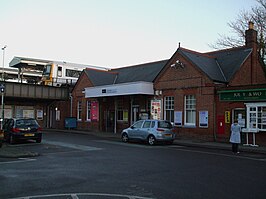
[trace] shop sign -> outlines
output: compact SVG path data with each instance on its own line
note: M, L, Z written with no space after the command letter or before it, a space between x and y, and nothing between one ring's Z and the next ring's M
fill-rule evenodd
M91 120L96 121L98 121L98 102L96 101L92 101L91 104Z
M182 111L175 111L174 114L174 125L178 126L182 126Z
M200 127L204 127L207 128L208 126L208 111L199 111L199 125Z
M151 100L151 113L152 119L161 119L161 100Z
M218 91L219 95L220 102L221 101L251 101L266 100L266 88L261 88L263 89L258 89L240 90L234 90Z
M43 120L43 110L39 109L38 111L37 109L37 120Z
M230 117L230 111L225 111L225 123L229 124L230 122L231 124Z

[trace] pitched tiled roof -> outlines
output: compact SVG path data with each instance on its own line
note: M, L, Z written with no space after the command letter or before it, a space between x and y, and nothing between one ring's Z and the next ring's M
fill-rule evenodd
M235 48L227 50L222 51L218 51L209 53L211 55L215 57L221 68L227 80L227 82L229 82L233 76L242 65L248 57L252 52L252 49L250 48L245 48L241 47L243 48Z
M109 71L105 71L92 69L87 68L85 71L90 80L93 84L95 86L109 85L113 84L117 75L118 74Z
M85 71L89 78L92 82L94 86L101 86L105 85L118 84L125 83L142 81L149 82L153 82L155 78L159 73L167 62L169 60L162 60L164 61L160 61L142 64L133 66L125 67L114 69L112 69L108 71L103 71L90 69L86 69Z
M216 51L207 53L200 53L182 48L179 48L178 51L180 54L184 56L197 66L200 69L210 78L214 81L223 82L229 82L235 73L241 66L250 54L252 50L253 49L241 47L243 48L234 48L220 51Z

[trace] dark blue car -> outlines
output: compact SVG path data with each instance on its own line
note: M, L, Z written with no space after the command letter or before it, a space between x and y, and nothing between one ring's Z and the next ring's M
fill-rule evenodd
M42 140L42 134L41 129L38 123L35 119L31 118L10 118L12 119L7 119L3 126L4 136L5 140L12 144L19 140L34 140L38 143L40 143Z

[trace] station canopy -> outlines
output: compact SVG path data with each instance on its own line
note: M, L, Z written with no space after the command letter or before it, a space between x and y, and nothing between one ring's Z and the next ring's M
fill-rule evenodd
M43 71L44 66L53 61L49 60L45 60L29 58L18 57L14 57L9 64L9 67L16 68L23 71L34 71L39 72Z

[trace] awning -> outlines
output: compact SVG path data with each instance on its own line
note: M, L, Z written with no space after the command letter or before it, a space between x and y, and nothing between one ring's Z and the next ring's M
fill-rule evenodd
M85 98L100 97L114 96L131 95L141 94L146 95L154 95L154 92L153 83L149 82L134 82L132 83L127 83L121 84L109 85L94 87L89 87L85 88Z
M18 68L30 69L37 70L42 70L43 67L47 64L53 61L48 60L44 60L28 58L18 57L14 57L9 64L9 67Z

